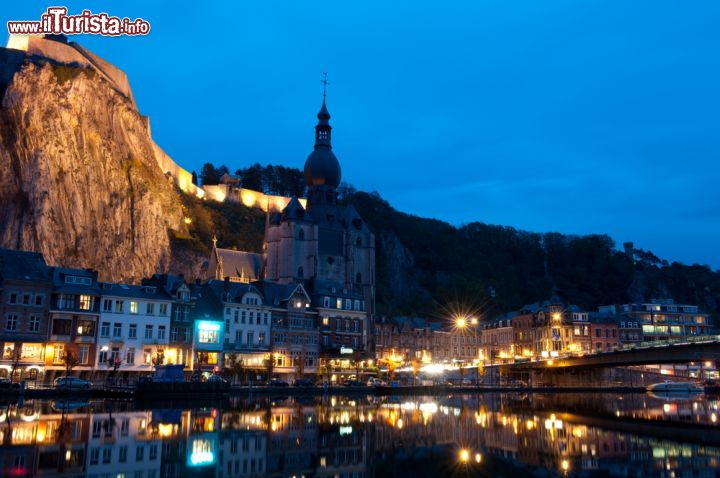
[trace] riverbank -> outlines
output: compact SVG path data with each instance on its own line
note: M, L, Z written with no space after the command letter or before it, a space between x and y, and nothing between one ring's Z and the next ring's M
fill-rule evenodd
M58 390L50 388L38 388L21 391L17 389L8 389L0 390L0 400L11 400L40 398L47 399L81 398L90 399L135 399L176 398L181 399L262 396L306 396L329 395L374 395L378 396L399 395L428 395L506 393L643 393L646 388L634 386L542 387L478 386L411 386L389 387L349 387L345 386L333 387L280 387L262 386L260 387L231 387L225 390L185 391L180 390L169 392L163 389L143 391L140 395L135 389L114 387L96 388L85 390ZM720 391L715 387L707 393L716 393Z

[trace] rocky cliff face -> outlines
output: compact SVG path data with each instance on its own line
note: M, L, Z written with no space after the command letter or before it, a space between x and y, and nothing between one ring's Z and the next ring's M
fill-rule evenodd
M40 251L50 264L97 268L103 280L132 281L170 268L171 252L168 230L185 232L182 205L177 192L158 167L147 123L128 98L121 94L93 69L59 65L28 59L14 75L3 93L0 111L0 247Z

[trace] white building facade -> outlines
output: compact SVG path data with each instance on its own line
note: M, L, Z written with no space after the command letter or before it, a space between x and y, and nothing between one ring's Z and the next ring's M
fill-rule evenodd
M177 351L168 349L170 329L170 316L173 300L164 291L153 286L136 286L132 285L103 283L101 287L101 302L95 366L97 371L116 371L122 373L152 373L155 364L177 363Z

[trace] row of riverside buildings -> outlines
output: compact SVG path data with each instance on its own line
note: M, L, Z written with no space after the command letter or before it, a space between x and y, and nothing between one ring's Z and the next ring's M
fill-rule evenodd
M83 378L96 379L112 376L124 379L151 373L157 364L184 364L189 375L227 371L242 381L265 380L272 376L288 379L311 376L330 383L393 365L440 363L462 365L502 363L617 350L622 345L708 335L712 333L709 315L699 311L697 306L676 304L670 300L654 300L648 303L605 306L592 313L556 300L531 305L489 321L469 321L463 329L438 321L406 317L369 319L364 299L342 290L328 289L325 294L314 298L301 283L283 284L266 280L247 282L213 279L188 285L182 276L156 275L136 285L98 281L97 271L48 266L40 253L0 249L0 377L13 376L13 380L49 381L70 371Z
M533 304L488 321L467 321L462 330L424 319L402 317L378 320L375 324L375 347L377 359L406 364L415 361L435 363L496 364L524 360L550 359L554 357L614 351L623 346L648 342L686 339L713 333L709 314L700 311L696 305L679 305L670 299L652 300L647 303L636 303L603 306L596 311L586 311L575 305L564 304L559 298Z
M337 380L360 367L364 369L373 362L369 347L367 315L363 299L348 299L341 289L320 299L322 307L311 307L312 299L302 284L282 284L266 281L244 283L227 280L210 280L203 283L187 284L182 276L156 275L136 285L98 281L97 271L48 266L40 253L0 249L0 342L2 349L0 360L0 377L47 381L70 372L83 378L98 379L112 375L124 378L150 373L157 364L185 364L188 373L213 373L227 368L251 381L271 375L292 378L326 372Z

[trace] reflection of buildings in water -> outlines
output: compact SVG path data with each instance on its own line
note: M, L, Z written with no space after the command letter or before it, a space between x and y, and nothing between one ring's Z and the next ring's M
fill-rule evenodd
M263 410L248 412L238 412L232 411L222 413L218 451L219 449L218 476L235 477L266 477L266 470L268 446L268 426L266 421L267 413Z
M466 448L473 454L491 456L534 470L547 469L574 474L592 473L646 476L673 471L680 475L705 476L718 465L719 448L677 443L587 425L581 413L561 413L557 410L586 407L583 399L552 411L549 398L542 400L540 410L532 410L526 402L480 398L410 398L399 401L372 398L358 399L336 397L301 403L289 399L272 405L251 403L246 410L233 409L222 411L210 408L192 410L108 411L94 403L65 408L65 414L45 402L26 402L26 406L0 409L0 462L6 475L48 477L123 474L127 477L244 477L338 476L371 477L388 457L407 456L429 447ZM646 396L624 396L622 400L606 394L604 415L615 407L622 413L643 412L645 420L662 419L693 412L696 420L715 412L716 401L672 402L669 412L663 410L663 403Z
M575 394L571 396L562 394L535 394L532 399L521 402L516 402L511 405L514 411L537 410L546 410L550 412L558 410L571 411L580 415L597 416L613 416L617 418L627 418L647 420L657 420L716 426L720 420L720 401L716 398L694 397L688 398L655 396L648 394L614 395L602 394Z
M315 406L293 406L291 402L280 406L273 406L270 411L270 420L269 445L267 465L267 476L279 476L284 477L308 475L313 472L317 463L317 415Z
M365 412L366 404L360 399L348 399L337 397L332 397L318 408L318 463L316 476L322 477L350 476L359 478L373 476L371 458L373 451L373 441L368 430L370 426ZM372 413L368 411L369 416L372 417Z
M114 473L121 469L125 471L126 476L159 476L161 460L160 454L162 443L162 438L159 433L155 433L151 427L152 413L148 411L138 412L102 413L92 415L89 420L90 432L87 447L86 471L90 475L104 475Z

